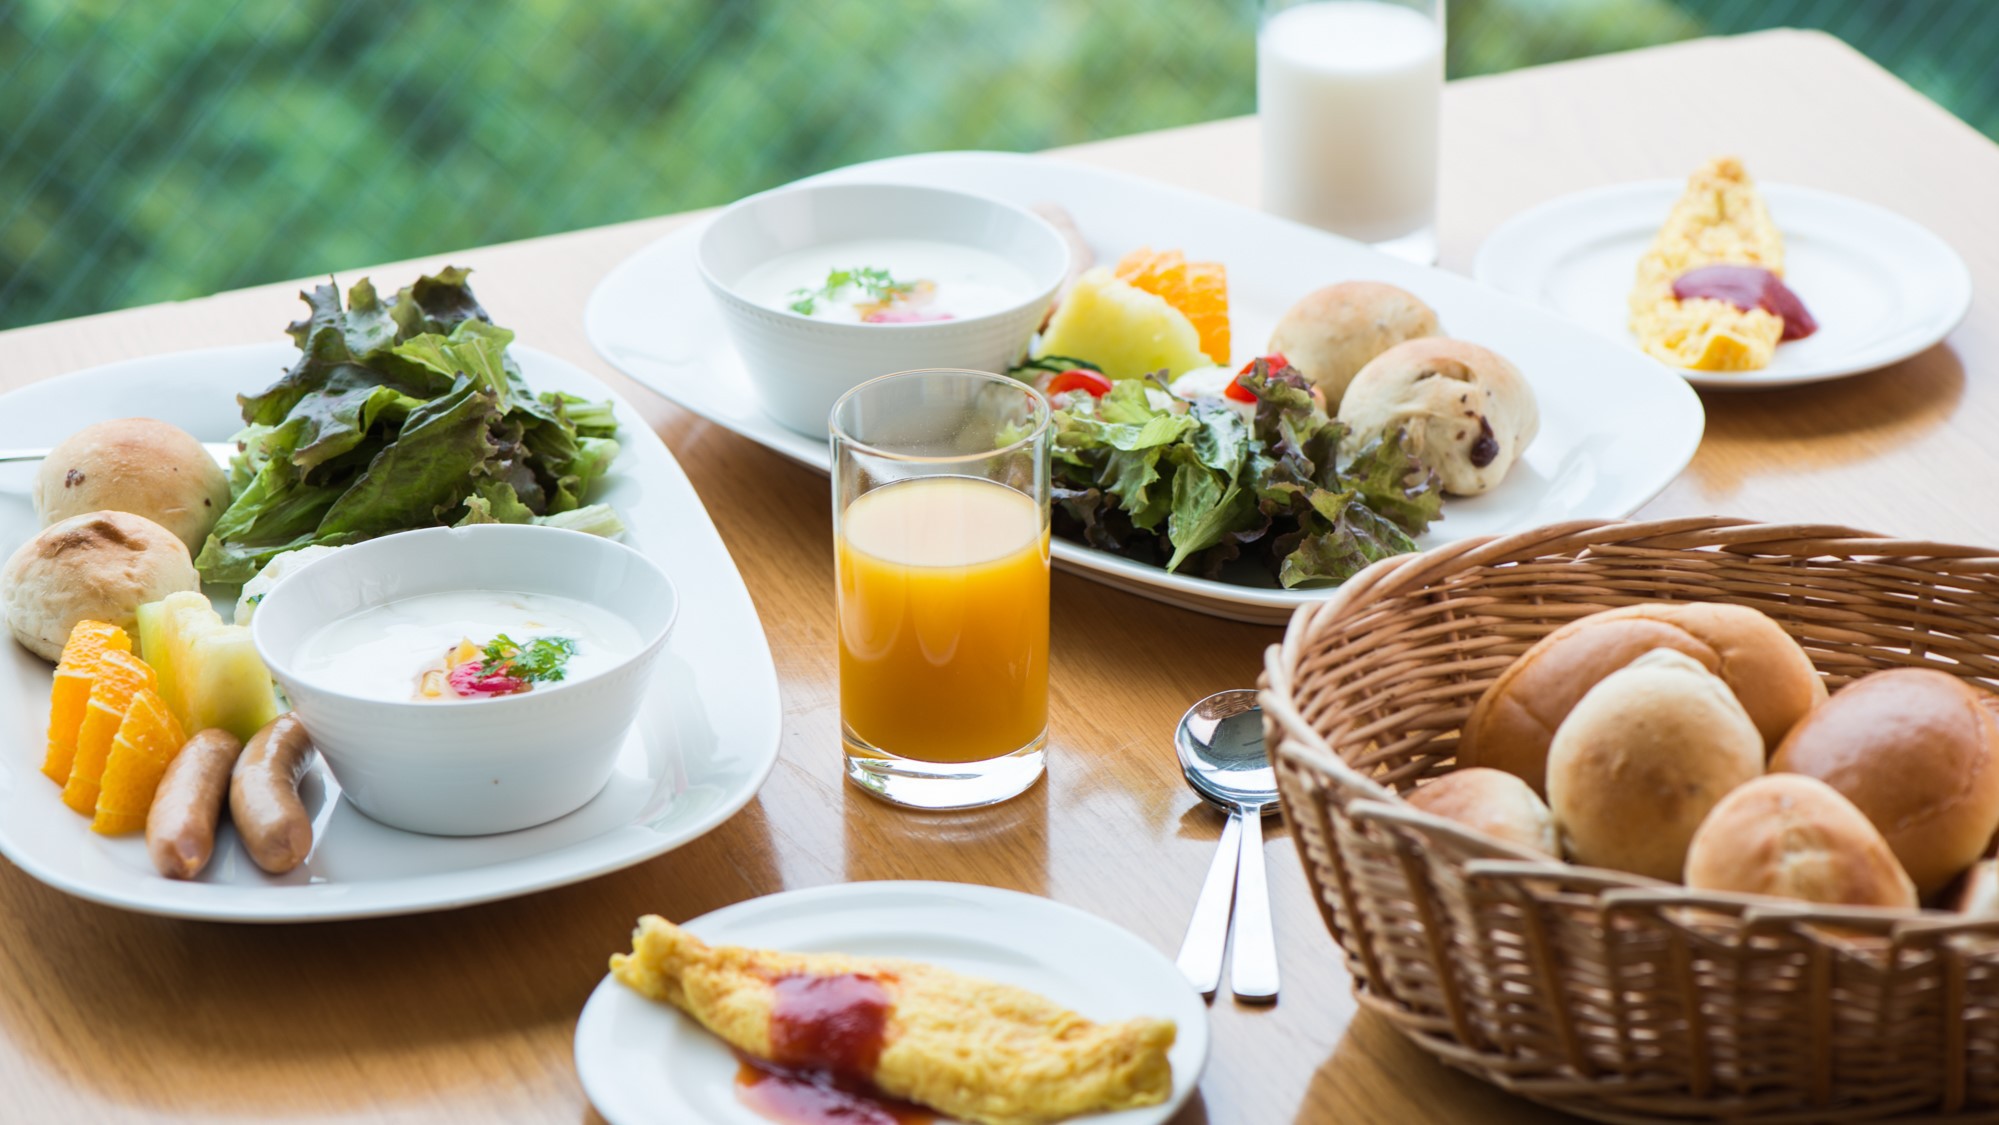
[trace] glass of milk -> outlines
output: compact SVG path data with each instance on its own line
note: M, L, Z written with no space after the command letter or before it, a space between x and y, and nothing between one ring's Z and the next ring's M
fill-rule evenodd
M1273 213L1376 245L1379 249L1425 263L1436 260L1435 203L1437 187L1439 107L1444 74L1445 0L1266 0L1258 43L1258 111L1262 132L1264 206Z

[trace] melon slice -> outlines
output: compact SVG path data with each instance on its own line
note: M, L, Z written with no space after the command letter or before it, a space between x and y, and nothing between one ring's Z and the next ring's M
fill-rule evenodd
M1201 348L1200 334L1189 318L1163 298L1118 279L1108 268L1097 267L1081 275L1064 297L1043 336L1039 354L1083 359L1097 365L1113 379L1133 378L1163 370L1175 374L1212 364Z

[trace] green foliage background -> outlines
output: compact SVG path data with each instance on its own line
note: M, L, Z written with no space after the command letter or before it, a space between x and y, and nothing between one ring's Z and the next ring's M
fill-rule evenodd
M1254 0L435 0L419 4L345 0L0 0L0 328L709 205L820 170L889 154L947 148L1028 150L1254 111ZM1999 2L1975 0L1451 0L1450 71L1456 77L1709 34L1785 25L1827 28L1854 44L1991 136L1999 129Z

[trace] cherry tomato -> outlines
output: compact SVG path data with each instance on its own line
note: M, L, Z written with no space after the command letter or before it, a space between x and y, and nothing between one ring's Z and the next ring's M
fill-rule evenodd
M1093 397L1100 398L1112 390L1113 384L1108 378L1097 372L1084 369L1071 369L1055 375L1048 384L1046 392L1049 396L1077 390L1085 391Z
M1253 360L1241 369L1236 378L1229 383L1224 392L1226 397L1239 402L1254 403L1258 401L1256 394L1241 385L1241 378L1253 370L1257 361ZM1263 358L1272 373L1288 367L1288 360L1280 353L1274 353Z

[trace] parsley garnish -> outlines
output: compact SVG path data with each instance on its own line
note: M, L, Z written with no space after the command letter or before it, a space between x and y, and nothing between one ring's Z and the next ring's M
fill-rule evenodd
M484 647L479 675L483 677L502 674L527 682L557 682L565 679L567 662L576 650L576 643L573 639L561 637L536 638L524 646L503 633Z
M843 289L858 288L873 302L884 303L912 292L916 286L912 283L898 282L886 270L870 267L858 267L844 270L836 269L829 271L826 282L818 289L797 289L793 291L789 308L802 315L811 316L819 299L833 300Z

